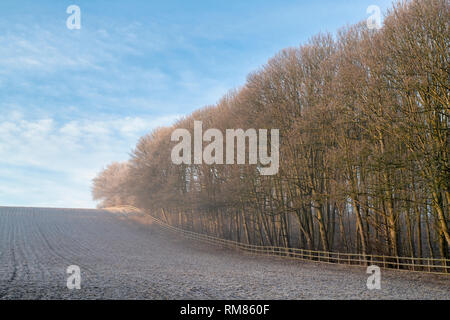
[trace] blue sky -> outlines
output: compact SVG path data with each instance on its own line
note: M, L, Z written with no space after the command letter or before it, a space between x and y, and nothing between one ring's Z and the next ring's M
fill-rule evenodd
M174 1L130 0L126 1L82 0L67 1L57 0L1 0L0 5L0 205L68 207L96 207L90 196L91 179L108 163L127 159L138 138L157 126L170 124L179 117L204 106L213 104L231 89L244 84L248 73L256 70L281 49L299 45L318 32L334 32L340 27L367 19L366 9L370 5L378 5L384 13L391 5L391 1L380 0L330 1L244 0ZM73 3L81 8L81 30L68 30L66 8Z

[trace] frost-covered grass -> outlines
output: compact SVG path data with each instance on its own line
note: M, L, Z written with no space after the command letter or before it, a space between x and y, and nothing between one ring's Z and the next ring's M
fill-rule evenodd
M102 210L15 208L0 207L0 298L53 299L264 299L450 299L450 277L382 270L382 289L371 291L366 288L367 275L365 268L294 261L270 257L249 255L198 242L167 232L157 225L131 219L134 215L115 214ZM69 290L66 286L67 277L66 268L74 264L81 267L81 290Z

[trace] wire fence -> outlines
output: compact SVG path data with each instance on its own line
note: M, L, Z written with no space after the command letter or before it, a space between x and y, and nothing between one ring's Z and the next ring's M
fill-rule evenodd
M333 252L281 247L252 245L199 233L172 226L151 215L149 215L154 221L167 230L181 234L191 239L214 244L255 254L260 254L300 260L306 260L334 264L341 264L363 266L372 265L376 265L381 268L427 273L450 275L450 259L428 258L399 257L369 254L347 253Z

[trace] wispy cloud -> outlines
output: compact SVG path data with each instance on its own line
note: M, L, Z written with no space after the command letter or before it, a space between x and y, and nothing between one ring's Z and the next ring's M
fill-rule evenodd
M0 117L0 180L9 182L0 186L0 204L6 204L11 205L44 203L67 207L76 206L93 206L89 190L92 178L107 164L112 161L123 161L127 159L132 148L139 137L157 126L167 125L173 122L178 116L170 115L157 118L126 117L102 121L85 121L76 120L64 123L59 123L50 118L34 120L34 121L24 119L16 112L9 118L5 116Z

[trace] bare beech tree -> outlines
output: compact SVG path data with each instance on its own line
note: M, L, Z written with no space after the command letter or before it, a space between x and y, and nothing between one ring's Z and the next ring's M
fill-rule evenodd
M284 49L257 71L251 74L243 88L232 91L216 104L196 111L168 127L159 128L140 139L128 163L110 165L94 180L93 195L104 206L128 203L149 211L173 225L246 243L331 251L417 257L449 257L449 215L450 193L449 142L449 20L449 2L445 0L411 0L398 3L387 14L384 26L379 30L370 30L362 23L341 29L334 38L330 33L317 35L300 47ZM274 176L262 176L259 170L260 164L174 164L171 160L171 151L175 144L170 138L175 129L183 128L194 134L194 121L202 121L203 132L212 127L223 132L227 129L280 129L280 171Z

